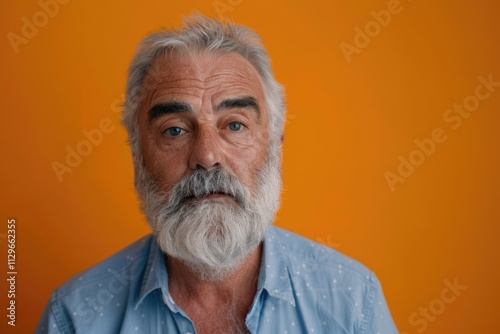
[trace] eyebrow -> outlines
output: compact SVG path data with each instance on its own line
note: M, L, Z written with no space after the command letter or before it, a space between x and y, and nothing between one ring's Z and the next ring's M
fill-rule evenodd
M192 108L189 104L181 102L169 102L167 103L161 103L154 106L149 110L148 115L148 123L151 124L155 120L165 115L179 113L184 113L193 112ZM250 96L246 96L239 98L232 98L226 99L221 102L215 107L215 111L222 111L232 109L245 109L247 108L255 111L260 119L260 109L256 99Z
M148 115L148 122L151 123L156 119L160 118L162 116L170 114L192 112L192 109L190 105L185 103L179 102L170 102L158 104L149 110Z
M260 118L260 109L257 101L254 97L248 96L244 96L246 97L234 98L226 99L219 103L215 108L216 111L220 111L232 109L246 109L246 108L254 110Z

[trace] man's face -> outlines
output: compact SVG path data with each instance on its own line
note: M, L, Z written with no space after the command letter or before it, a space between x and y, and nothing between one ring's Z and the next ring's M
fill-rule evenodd
M197 169L209 169L220 168L234 174L253 194L258 171L266 161L269 144L269 135L268 112L265 101L263 88L259 75L252 65L241 55L234 53L218 56L202 53L195 55L168 55L157 60L150 71L145 83L147 91L139 116L142 148L145 166L163 191L168 192L183 178ZM217 195L196 199L200 201L215 199Z
M236 270L246 256L260 244L267 229L272 223L278 210L281 187L281 158L276 145L270 146L269 129L269 117L262 84L256 70L242 57L234 53L216 57L206 54L194 56L170 55L160 59L154 64L145 82L146 97L139 115L143 161L136 161L136 186L142 201L143 209L162 249L165 253L186 263L199 277L209 280L219 280Z

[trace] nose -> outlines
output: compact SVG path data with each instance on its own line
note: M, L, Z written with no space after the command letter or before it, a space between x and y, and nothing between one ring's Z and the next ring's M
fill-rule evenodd
M192 143L193 146L191 152L189 164L192 170L200 169L209 170L220 167L222 154L217 130L207 125L208 126L200 126Z

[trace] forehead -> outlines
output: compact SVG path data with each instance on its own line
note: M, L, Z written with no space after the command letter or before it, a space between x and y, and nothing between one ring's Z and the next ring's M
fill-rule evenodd
M225 92L236 94L252 94L257 99L264 99L263 86L259 74L250 62L238 53L216 54L203 51L199 52L176 52L159 57L154 63L145 79L145 89L153 100L157 95L168 94L172 95L183 94L199 97L207 93L219 95Z

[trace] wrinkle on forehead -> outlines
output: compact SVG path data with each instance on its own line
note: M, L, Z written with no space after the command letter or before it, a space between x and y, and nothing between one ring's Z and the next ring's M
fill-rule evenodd
M197 116L199 121L204 122L213 120L215 115L215 107L225 99L231 98L254 97L260 110L258 124L268 124L269 115L262 81L257 71L249 61L238 53L220 54L203 52L194 54L180 53L167 54L156 60L146 79L145 94L139 114L139 119L142 125L146 122L148 112L154 105L163 103L176 102L188 104Z
M212 90L218 88L248 89L252 90L263 97L263 86L260 76L257 71L250 62L238 53L232 53L220 55L204 52L193 53L178 53L168 54L156 60L146 78L145 86L149 96L162 88L174 91L178 89L199 90Z

